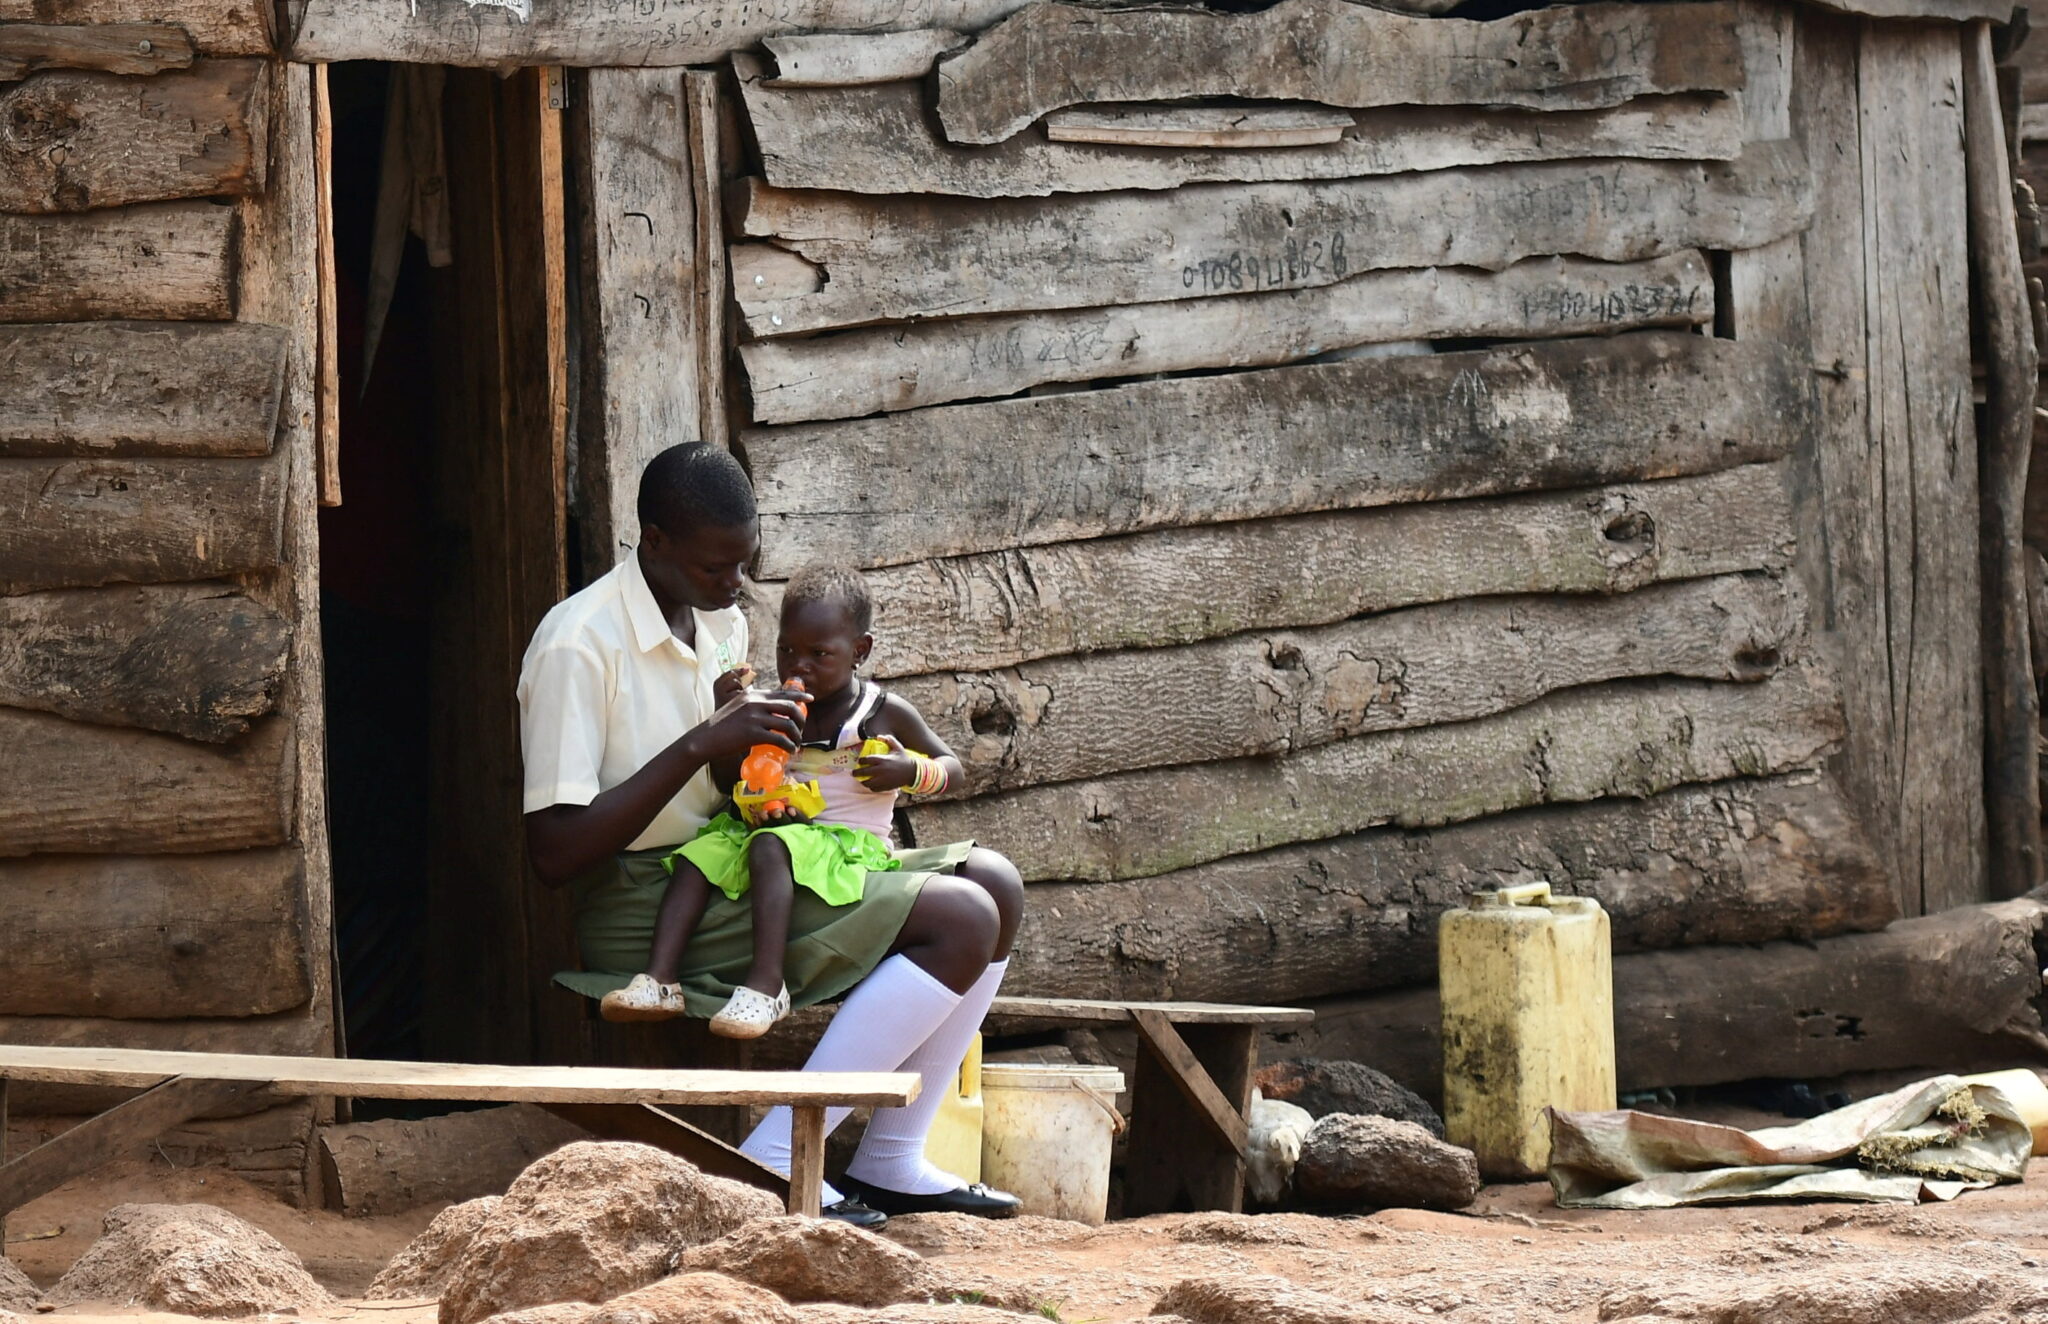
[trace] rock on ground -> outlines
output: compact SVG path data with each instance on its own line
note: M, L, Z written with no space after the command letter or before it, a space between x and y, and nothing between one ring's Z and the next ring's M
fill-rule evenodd
M557 1303L513 1311L491 1317L485 1324L580 1324L598 1308L590 1303L581 1301Z
M223 1210L204 1205L125 1204L108 1211L103 1222L104 1234L71 1267L45 1297L48 1304L63 1306L89 1301L142 1306L183 1314L219 1318L322 1307L332 1302L330 1294L312 1279L297 1256L260 1229Z
M646 1145L579 1141L531 1164L482 1221L452 1264L440 1301L439 1324L468 1324L520 1308L565 1301L606 1302L664 1278L688 1248L719 1238L750 1219L781 1214L780 1203L760 1190L706 1174L680 1158Z
M1318 1121L1306 1139L1294 1175L1294 1192L1304 1203L1336 1208L1420 1208L1450 1211L1466 1207L1476 1198L1481 1182L1473 1153L1445 1143L1417 1124L1380 1117L1333 1114Z
M586 1316L582 1324L798 1324L799 1316L779 1296L763 1288L718 1274L697 1272L672 1276L614 1299Z
M1269 1275L1241 1275L1229 1277L1208 1277L1183 1280L1167 1290L1155 1306L1152 1317L1177 1316L1193 1324L1424 1324L1426 1317L1394 1307L1355 1303L1298 1286L1285 1278Z
M1268 1064L1257 1071L1253 1080L1265 1098L1294 1104L1318 1119L1333 1114L1380 1116L1418 1124L1439 1139L1444 1138L1444 1125L1437 1111L1420 1096L1374 1068L1351 1060L1302 1058Z
M501 1198L493 1194L450 1206L442 1212L380 1272L364 1295L371 1300L434 1297L441 1294L455 1262Z
M687 1251L677 1266L682 1270L716 1272L770 1290L790 1302L835 1302L858 1306L885 1306L920 1299L927 1295L928 1270L920 1254L870 1232L837 1221L786 1216L755 1221L719 1240Z
M967 1302L934 1302L899 1305L876 1309L834 1304L810 1305L796 1310L797 1324L1019 1324L1024 1317L1020 1312ZM1034 1311L1029 1318L1044 1318Z
M928 1213L893 1216L884 1227L888 1240L926 1255L1042 1246L1092 1235L1096 1229L1082 1223L1034 1215L1019 1215L999 1221L954 1213Z
M1982 1273L1931 1267L1924 1262L1894 1268L1863 1265L1853 1274L1843 1274L1839 1268L1798 1271L1773 1281L1746 1274L1703 1285L1694 1278L1684 1286L1625 1289L1608 1294L1600 1303L1599 1320L1630 1324L1839 1324L1846 1321L1897 1321L1901 1324L1942 1324L1966 1320L2000 1303L2017 1283Z
M41 1297L41 1293L22 1270L4 1257L0 1257L0 1311L16 1312L32 1310Z

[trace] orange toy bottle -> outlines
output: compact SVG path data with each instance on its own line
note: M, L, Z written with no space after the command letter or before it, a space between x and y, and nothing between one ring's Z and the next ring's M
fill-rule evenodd
M763 743L753 747L741 764L741 778L748 791L760 794L782 786L791 752L773 744ZM760 805L760 814L765 818L787 808L787 801L777 799ZM784 688L802 692L805 688L800 679L784 682ZM798 704L800 715L807 716L807 704Z

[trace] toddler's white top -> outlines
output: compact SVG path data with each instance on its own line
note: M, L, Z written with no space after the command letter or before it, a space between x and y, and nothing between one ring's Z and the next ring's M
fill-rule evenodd
M871 791L853 775L860 756L861 726L881 704L884 692L872 681L857 679L862 692L829 749L807 744L792 754L786 776L792 782L817 780L826 808L814 821L867 830L893 846L893 813L898 793Z

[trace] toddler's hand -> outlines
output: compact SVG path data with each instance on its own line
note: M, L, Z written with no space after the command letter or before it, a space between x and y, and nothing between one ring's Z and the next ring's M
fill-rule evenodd
M714 682L714 705L721 707L743 692L752 683L756 673L752 667L743 664L720 675Z
M878 738L888 746L889 752L882 754L863 754L856 763L853 776L871 791L878 792L902 790L910 786L915 779L916 762L896 737L885 734Z

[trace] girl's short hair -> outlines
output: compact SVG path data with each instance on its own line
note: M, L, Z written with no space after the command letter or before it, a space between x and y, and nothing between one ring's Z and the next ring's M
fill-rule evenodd
M872 601L862 575L857 571L834 565L809 565L797 571L786 584L781 609L786 612L797 606L815 603L829 603L845 610L857 634L869 633L872 622Z

